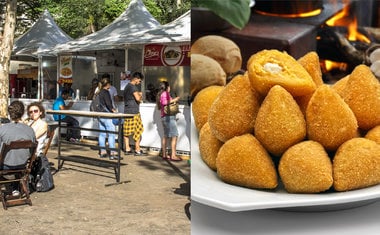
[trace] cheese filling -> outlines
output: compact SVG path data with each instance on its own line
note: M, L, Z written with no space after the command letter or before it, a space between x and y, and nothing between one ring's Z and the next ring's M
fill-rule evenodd
M277 64L273 63L266 63L263 67L265 71L272 73L280 73L283 69L282 67Z

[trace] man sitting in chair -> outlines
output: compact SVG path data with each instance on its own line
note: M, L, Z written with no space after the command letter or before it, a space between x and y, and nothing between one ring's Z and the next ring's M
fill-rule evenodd
M21 119L24 113L25 109L24 104L20 101L13 101L8 107L8 111L11 122L4 124L0 126L0 148L5 143L7 144L13 141L20 140L32 140L34 143L36 140L34 130L29 126L23 123ZM29 158L30 154L28 149L19 149L17 150L12 150L5 156L4 161L3 169L16 169L25 167L26 162ZM19 192L14 191L13 194L17 194Z

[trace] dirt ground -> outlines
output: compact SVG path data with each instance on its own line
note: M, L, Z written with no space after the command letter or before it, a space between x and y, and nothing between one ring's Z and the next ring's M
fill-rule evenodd
M116 184L115 176L113 169L103 168L66 161L62 169L54 174L55 188L48 192L33 192L31 195L33 206L25 205L10 207L6 210L0 209L0 234L135 234L190 234L190 166L187 160L179 162L170 162L157 156L150 155L141 157L125 156L122 161L120 184ZM97 157L97 151L92 150L88 147L72 146L61 149L65 153L77 155ZM57 168L57 147L51 147L48 154L49 159Z

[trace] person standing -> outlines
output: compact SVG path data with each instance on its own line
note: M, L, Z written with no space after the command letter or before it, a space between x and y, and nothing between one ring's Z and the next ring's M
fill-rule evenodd
M125 71L121 72L120 77L120 90L122 91L124 90L126 86L130 81L131 72L129 71L127 71L123 72Z
M111 82L111 78L110 74L106 73L105 72L102 76L102 79L106 79L110 82L110 86L108 90L109 91L112 102L113 107L116 108L116 103L114 103L118 101L118 96L117 89L113 86Z
M158 109L161 110L161 121L163 126L164 132L163 138L161 139L162 157L164 159L169 159L172 161L181 161L182 159L176 156L176 148L177 140L179 135L175 115L166 115L164 111L164 106L179 101L180 97L171 98L170 93L170 87L168 82L165 81L160 84L160 91L158 95L157 104ZM171 155L169 158L167 155L167 150L166 152L167 147L168 139L171 139Z
M59 97L54 101L53 106L53 110L69 110L73 106L73 102L72 101L67 105L65 104L65 100L67 100L69 96L69 91L64 89ZM68 128L69 127L78 128L79 124L78 120L73 117L68 115L58 114L54 114L53 117L55 121L59 121L60 120L63 122L67 123ZM78 129L69 129L67 133L66 139L71 142L79 142L81 137L80 130Z
M140 113L140 104L142 101L142 94L136 86L140 84L143 79L142 73L138 72L134 72L132 76L131 80L126 86L123 93L124 101L124 114L134 114L133 118L126 118L124 121L124 134L125 154L132 154L133 152L130 147L129 140L130 136L132 136L135 142L135 148L134 155L139 156L146 155L140 148L140 146L142 135L144 129Z
M32 127L35 133L38 144L36 152L37 157L38 156L43 153L47 136L48 126L47 122L43 119L45 116L45 110L41 103L39 102L33 102L27 106L27 109L29 116L27 124L28 126Z
M115 148L115 134L111 133L106 133L105 131L115 132L115 126L112 122L112 119L106 118L99 118L99 130L103 131L99 133L99 137L100 155L101 158L105 158L109 157L112 160L122 159L117 154L116 150L112 150L109 156L105 147L106 143L106 139L108 135L108 144L109 148ZM102 107L104 107L104 112L108 112L112 113L117 112L112 103L111 96L109 92L111 85L110 81L107 77L103 77L100 82L97 95L99 96L99 102Z
M91 86L88 92L87 96L87 100L92 100L94 96L94 95L99 83L99 80L97 78L93 78L91 82Z

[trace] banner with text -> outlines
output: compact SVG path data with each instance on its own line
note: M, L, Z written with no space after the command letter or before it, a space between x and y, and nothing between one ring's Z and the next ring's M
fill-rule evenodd
M60 59L60 77L58 81L58 83L62 84L63 83L72 83L72 74L73 76L72 67L72 57L70 56L61 56Z
M172 46L157 44L148 44L150 45L145 45L144 50L144 66L190 66L190 45L184 45Z

